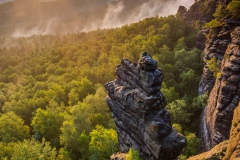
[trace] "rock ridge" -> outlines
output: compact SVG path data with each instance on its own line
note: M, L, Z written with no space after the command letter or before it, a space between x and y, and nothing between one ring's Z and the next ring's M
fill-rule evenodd
M165 110L166 101L160 90L163 77L162 71L158 69L156 61L148 54L144 51L138 63L133 63L127 59L123 59L120 65L117 66L116 72L117 80L104 84L108 93L106 100L111 111L117 128L119 144L119 152L127 152L131 148L138 150L142 159L147 160L153 159L154 160L171 160L176 159L182 150L186 145L186 139L174 129L172 127L170 115L166 109Z

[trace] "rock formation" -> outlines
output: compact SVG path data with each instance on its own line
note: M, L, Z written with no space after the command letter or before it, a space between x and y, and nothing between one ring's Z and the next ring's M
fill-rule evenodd
M200 34L207 34L208 36L208 40L207 40L203 54L203 60L205 63L203 70L203 73L201 81L199 87L199 94L203 94L206 92L210 92L212 89L215 83L215 78L207 63L207 61L213 58L215 58L216 62L219 60L220 64L223 59L228 46L231 43L232 39L230 34L236 27L240 25L240 22L235 21L233 20L227 19L223 22L226 23L221 27L214 28L212 29L206 29L199 32L198 36L198 40L197 44L202 42L199 41L204 41L204 38L200 36L202 35Z
M228 139L234 110L237 106L240 99L240 69L239 52L240 38L239 36L240 30L238 26L240 26L240 21L235 19L229 13L224 19L220 20L222 24L221 26L201 30L196 37L197 41L196 46L199 49L203 50L203 57L204 65L202 77L198 89L198 94L209 93L208 103L202 114L200 127L198 133L201 139L202 145L202 150L205 151L209 150L221 142ZM216 11L218 3L225 7L226 7L230 1L228 0L197 0L183 16L186 22L191 23L197 22L200 26L214 19L213 14ZM209 62L214 59L216 65L219 64L219 71L213 71Z
M234 160L239 159L240 155L240 114L240 102L238 106L236 109L235 109L231 127L230 138L229 140L226 140L217 145L209 151L196 156L191 157L187 160Z
M195 2L190 8L184 15L183 17L186 22L189 23L196 22L201 26L205 24L205 23L210 21L214 18L213 15L215 13L217 6L217 1L215 0L197 0L199 1L195 1ZM180 7L182 8L181 5ZM180 11L182 11L181 9Z
M163 77L161 70L157 68L157 64L155 60L153 60L151 56L145 52L142 55L138 63L133 63L126 59L122 60L120 65L117 66L116 72L117 78L116 80L105 84L108 94L106 100L112 113L114 119L117 127L118 138L119 142L119 151L127 153L130 148L132 148L139 151L141 156L145 160L169 160L176 159L182 150L186 145L186 140L182 135L178 134L176 130L172 128L171 119L168 112L165 108L166 103L165 99L160 90Z
M200 83L199 90L200 94L208 91L210 92L209 99L208 103L204 112L201 127L201 137L203 144L203 149L208 150L217 144L229 138L229 135L233 112L237 105L240 100L240 51L239 47L240 43L240 27L236 27L236 25L240 25L239 23L234 23L230 20L226 21L225 25L219 29L215 29L215 36L211 37L206 46L204 52L204 61L209 60L214 57L221 62L221 67L219 73L218 72L219 77L216 77L216 81L207 63L204 67L202 79ZM214 32L214 30L211 31Z

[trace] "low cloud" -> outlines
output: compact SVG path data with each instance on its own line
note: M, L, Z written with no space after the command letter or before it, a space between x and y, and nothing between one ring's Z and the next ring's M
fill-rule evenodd
M58 1L45 3L38 1L38 4L32 3L32 10L37 10L33 12L27 7L21 9L25 10L20 14L20 13L15 14L19 21L19 24L14 26L11 36L16 37L26 36L30 36L36 34L51 34L64 33L62 34L77 32L94 30L99 29L120 27L126 24L137 22L143 19L148 17L159 16L167 16L172 14L176 14L179 6L182 5L188 8L188 7L194 3L194 0L137 0L133 1L127 0L91 0L93 1L85 0L78 0L80 1L72 0L65 1L63 0ZM5 0L0 0L0 3L4 1ZM54 5L58 5L54 9ZM24 18L27 16L26 20Z
M15 1L13 0L0 0L0 4L2 4L8 2Z

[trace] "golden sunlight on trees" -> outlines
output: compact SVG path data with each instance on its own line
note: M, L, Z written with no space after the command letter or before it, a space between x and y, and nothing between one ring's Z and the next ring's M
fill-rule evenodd
M32 157L41 155L46 159L52 158L61 160L80 159L108 159L111 154L117 150L117 137L113 120L105 99L107 95L103 85L107 82L116 79L115 70L121 59L126 58L136 62L143 51L147 51L157 60L159 68L163 71L164 77L162 85L162 90L168 102L167 108L172 116L174 123L180 126L183 134L187 135L195 132L194 125L205 101L203 97L197 98L197 87L202 70L201 51L194 49L196 29L187 24L179 17L169 16L167 17L156 17L148 18L137 23L130 24L120 28L99 30L88 32L59 35L36 35L26 38L9 38L6 46L0 43L0 113L0 159L12 159L25 156ZM43 149L46 145L47 152L34 151L30 149L32 144L32 149ZM186 152L186 158L195 152ZM23 154L26 148L27 154Z
M104 160L109 158L109 154L110 155L118 150L117 145L118 140L117 139L117 134L115 130L111 129L105 129L104 127L97 125L95 129L90 133L91 140L89 144L89 149L91 156L90 155L90 160Z
M2 114L0 118L0 141L3 142L10 142L22 140L30 137L29 132L30 130L28 126L26 125L24 125L24 121L18 116L13 112L7 112L9 113Z
M39 159L52 160L56 158L56 153L57 155L56 149L51 147L50 143L48 141L47 143L45 139L42 139L42 142L37 141L37 140L32 139L30 140L25 140L22 142L17 142L19 143L15 144L14 149L11 160L28 159Z

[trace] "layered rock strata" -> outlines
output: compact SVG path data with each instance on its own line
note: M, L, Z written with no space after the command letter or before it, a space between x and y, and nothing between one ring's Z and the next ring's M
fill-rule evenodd
M231 42L232 40L231 36L231 32L238 26L240 25L240 22L235 20L226 19L223 26L211 29L206 29L199 32L197 39L197 46L200 42L205 43L203 35L207 35L207 39L203 53L203 60L205 64L203 69L203 73L199 86L198 92L199 94L203 94L211 91L215 83L215 78L212 71L209 68L207 61L212 60L210 59L215 58L216 63L220 63L223 59L228 46Z
M196 23L201 26L210 21L214 18L213 15L215 13L217 6L218 2L215 0L197 0L189 9L183 16L184 20L188 23ZM228 3L223 0L220 0L222 4Z
M182 135L178 134L176 130L172 128L171 119L168 112L165 108L166 103L165 99L160 90L163 77L161 70L157 68L157 64L148 53L143 53L138 63L133 63L126 59L122 60L120 65L117 66L116 72L117 78L116 80L105 84L108 94L106 100L112 113L117 129L119 144L119 151L127 153L130 148L132 148L139 151L141 156L145 160L171 160L176 159L182 150L186 145L186 140Z
M196 156L191 157L187 160L236 160L240 158L240 116L240 103L237 108L234 110L234 114L232 122L230 136L229 140L226 140L217 145L209 151L203 153Z
M202 119L201 129L201 137L203 144L203 149L208 150L212 148L212 147L229 138L230 129L234 110L237 106L240 100L240 41L240 27L234 26L238 23L234 23L234 25L230 25L227 22L217 35L217 38L212 38L210 42L206 46L204 53L204 59L210 59L210 57L216 57L216 59L221 61L221 67L219 73L218 72L219 77L215 78L211 72L206 64L204 68L203 78L201 82L205 87L200 90L205 91L211 91L209 96L209 100L204 112Z
M201 50L203 50L203 57L204 65L202 77L199 85L198 94L208 93L209 95L208 103L201 116L201 122L198 134L201 138L202 146L201 150L205 152L221 142L221 147L226 146L226 141L229 137L231 122L233 115L233 111L236 107L240 99L239 84L239 72L240 74L239 65L239 29L240 23L239 19L234 19L230 14L226 14L225 19L219 20L222 26L201 30L196 37L196 47ZM225 9L231 0L198 0L192 5L188 11L185 11L181 6L179 9L179 13L187 23L198 24L200 27L214 19L213 15L219 4ZM209 62L215 59L215 66L219 65L220 71L214 71ZM222 154L217 154L221 149L214 148L217 155L222 158Z

